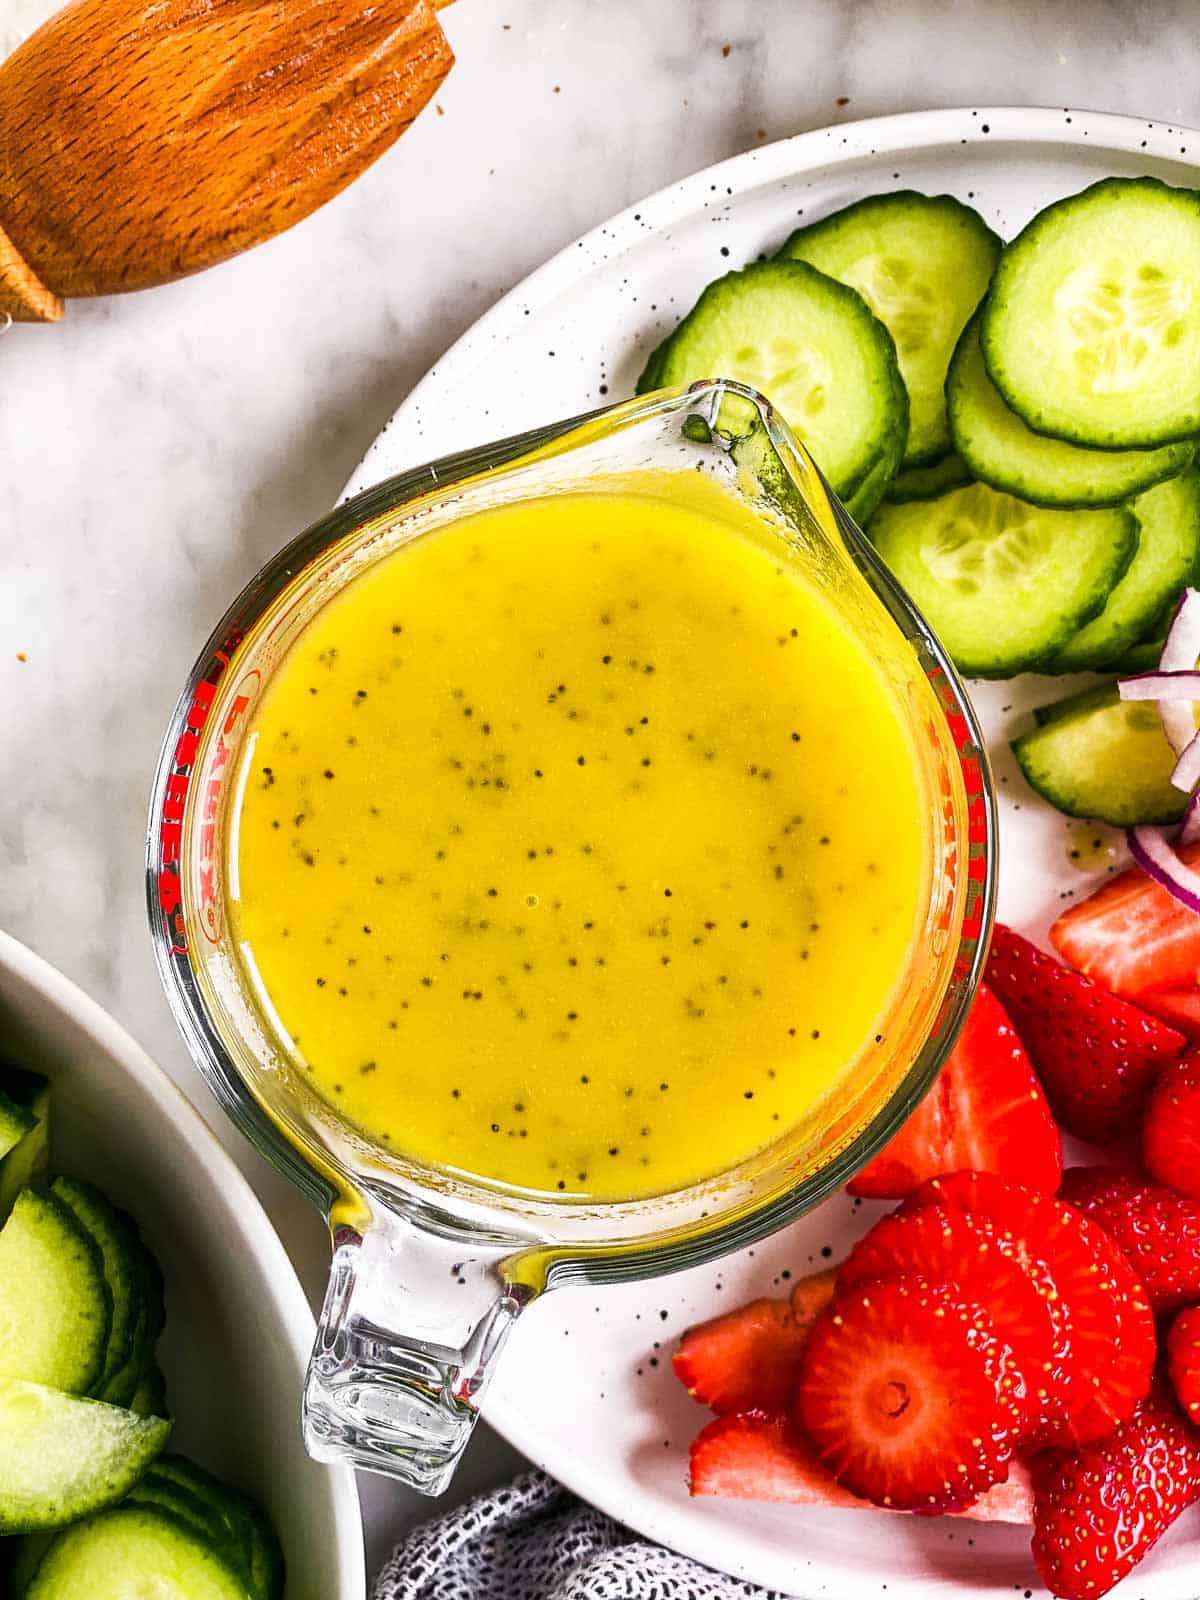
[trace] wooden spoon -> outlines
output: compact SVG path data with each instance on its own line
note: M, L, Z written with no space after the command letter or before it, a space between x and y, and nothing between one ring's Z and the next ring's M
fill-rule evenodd
M393 143L430 98L454 62L436 15L434 0L73 0L0 64L0 311L17 320L55 320L65 297L109 294L156 285L219 262L295 224L341 190Z

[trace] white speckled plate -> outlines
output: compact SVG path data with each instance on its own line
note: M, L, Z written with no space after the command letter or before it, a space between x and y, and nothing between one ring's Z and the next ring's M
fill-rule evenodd
M627 396L650 350L714 276L780 244L801 218L812 220L869 193L907 186L971 201L1003 236L1011 236L1039 207L1106 174L1153 174L1175 184L1196 185L1200 132L1106 115L1033 109L980 109L913 114L843 125L756 150L698 174L631 208L572 245L511 292L449 351L412 393L366 456L347 492L420 462ZM638 1530L726 1572L793 1594L859 1598L886 1590L889 1600L926 1600L936 1592L998 1597L1036 1585L1027 1531L848 1511L827 1512L689 1499L685 1481L687 1444L707 1418L671 1376L669 1355L683 1327L842 1255L863 1222L842 1198L760 1246L694 1272L616 1290L561 1290L530 1310L513 1337L487 1402L486 1417L509 1441L589 1500ZM1007 737L1032 705L1065 692L1047 679L979 687L1002 796L1002 917L1035 934L1043 932L1061 900L1088 888L1090 876L1071 865L1064 824L1026 790L1007 749ZM1195 1600L1198 1526L1184 1519L1131 1581L1131 1592L1157 1600ZM1116 847L1105 838L1095 863Z

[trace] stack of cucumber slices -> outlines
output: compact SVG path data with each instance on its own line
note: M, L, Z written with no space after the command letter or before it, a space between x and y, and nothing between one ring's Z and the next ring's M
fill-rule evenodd
M759 388L785 417L963 672L974 677L1150 670L1178 596L1200 573L1200 193L1145 178L1108 178L1043 210L1005 247L974 210L951 197L899 192L867 198L793 234L778 254L718 280L649 360L639 390L723 376ZM1070 697L1014 747L1027 777L1058 809L1123 825L1177 817L1181 801L1170 785L1171 751L1147 708L1119 702L1115 690Z
M165 1321L161 1274L132 1220L88 1182L48 1171L50 1089L43 1077L0 1065L0 1478L0 1536L0 1556L9 1556L8 1592L16 1600L122 1600L149 1594L157 1600L280 1600L283 1562L273 1530L255 1506L183 1458L162 1455L172 1427L155 1347Z

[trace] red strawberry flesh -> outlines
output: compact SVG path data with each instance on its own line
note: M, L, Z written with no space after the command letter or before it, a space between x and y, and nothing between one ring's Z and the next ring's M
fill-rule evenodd
M1183 1051L1185 1036L1045 954L1009 929L997 924L987 968L987 980L1005 1006L1031 1058L1055 1115L1063 1128L1081 1138L1105 1145L1121 1137L1138 1118L1151 1083L1163 1065Z
M1200 1497L1200 1436L1163 1397L1157 1395L1147 1400L1109 1436L1074 1451L1051 1451L1034 1458L1034 1559L1045 1585L1062 1600L1096 1600L1132 1571L1181 1512Z
M1141 1181L1113 1168L1072 1168L1064 1175L1063 1198L1095 1221L1112 1237L1141 1281L1155 1310L1163 1313L1200 1298L1200 1202L1155 1183Z
M1167 1364L1171 1384L1179 1406L1193 1423L1200 1421L1200 1307L1192 1307L1179 1312L1171 1323L1166 1340Z
M900 1209L904 1213L932 1206L940 1206L986 1217L1011 1232L1020 1234L1038 1218L1047 1199L1027 1187L989 1172L963 1170L945 1172L927 1181L911 1194Z
M882 1218L857 1244L838 1273L838 1291L875 1280L918 1277L933 1283L951 1283L964 1301L985 1306L996 1333L1008 1344L1024 1375L1040 1421L1046 1419L1051 1387L1056 1381L1055 1358L1057 1339L1050 1299L1039 1290L1019 1258L1015 1237L986 1217L947 1207L931 1206Z
M854 1508L865 1503L835 1481L795 1422L787 1417L751 1412L722 1416L707 1425L691 1446L689 1479L691 1494L798 1504L824 1504L834 1507Z
M962 1302L950 1288L908 1279L864 1284L841 1292L813 1326L802 1362L795 1417L840 1486L881 1506L935 1513L963 1509L1007 1475L1013 1448L1029 1420L1024 1380L983 1307Z
M709 1495L735 1499L876 1511L880 1509L838 1485L798 1426L788 1418L751 1412L717 1418L708 1424L691 1446L689 1479L692 1496ZM1022 1462L1013 1461L1008 1481L994 1486L961 1514L972 1520L1021 1523L1032 1521L1032 1490L1028 1470Z
M790 1298L793 1314L806 1330L810 1328L816 1317L829 1304L835 1290L838 1269L834 1267L800 1278L793 1287Z
M1057 1189L1062 1169L1060 1136L1027 1055L1001 1004L987 988L981 986L956 1044L928 1094L883 1151L846 1186L854 1196L901 1199L923 1181L945 1171L967 1168L997 1172L1052 1194Z
M1142 1129L1142 1158L1147 1171L1157 1181L1193 1198L1200 1198L1200 1052L1193 1051L1164 1067L1152 1088Z
M1102 1207L1120 1207L1139 1195L1145 1188L1144 1181L1137 1174L1114 1165L1072 1166L1065 1170L1059 1199L1084 1213L1091 1215Z
M790 1300L762 1298L687 1330L673 1356L673 1369L695 1399L721 1414L755 1409L783 1412L791 1407L802 1352L811 1324L820 1308L832 1295L832 1274L822 1275L828 1281L824 1300L815 1302L801 1318Z
M961 1210L988 1218L1016 1239L1018 1256L1038 1290L1047 1298L1056 1333L1050 1412L1038 1435L1041 1443L1070 1444L1101 1437L1129 1415L1148 1391L1156 1352L1155 1328L1149 1301L1133 1269L1103 1229L1070 1206L983 1173L957 1173L930 1181L904 1202L903 1213L929 1206Z
M1106 882L1097 892L1060 916L1048 932L1051 944L1069 964L1114 992L1135 999L1152 991L1195 987L1200 969L1200 918L1150 878L1137 866ZM1180 856L1193 869L1200 868L1199 842L1183 847Z
M1200 1042L1200 987L1194 982L1185 988L1155 991L1136 997L1139 1006L1185 1035L1193 1043Z

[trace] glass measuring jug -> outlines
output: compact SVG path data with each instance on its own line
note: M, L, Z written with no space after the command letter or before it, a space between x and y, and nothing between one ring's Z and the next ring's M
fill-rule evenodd
M994 823L989 779L972 713L943 654L769 406L753 392L719 382L642 399L404 474L358 497L309 530L262 571L221 621L186 687L164 747L151 814L148 885L158 960L172 1005L197 1060L226 1109L268 1157L298 1183L330 1219L334 1265L305 1394L305 1438L314 1455L396 1475L431 1493L443 1488L465 1444L501 1345L519 1312L548 1288L573 1281L599 1284L686 1267L756 1239L817 1203L887 1140L928 1085L952 1042L977 978L992 909ZM315 1089L287 1046L230 928L227 838L247 733L264 692L296 639L337 593L400 549L480 510L619 481L643 472L702 475L753 515L784 561L800 563L892 673L930 813L928 880L922 919L879 1037L807 1115L729 1170L701 1182L625 1202L520 1190L393 1149L367 1135Z

